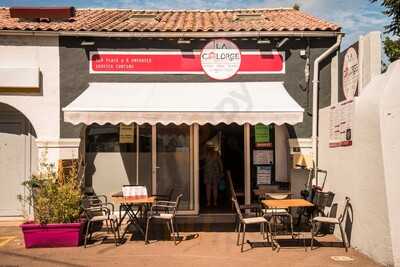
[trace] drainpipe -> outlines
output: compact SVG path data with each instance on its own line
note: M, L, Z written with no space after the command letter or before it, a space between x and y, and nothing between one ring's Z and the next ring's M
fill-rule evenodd
M313 86L313 101L312 124L312 148L314 167L314 176L317 180L318 183L318 146L318 109L319 75L319 66L320 62L328 56L334 51L339 48L342 39L342 35L338 35L336 43L327 50L322 54L314 61Z

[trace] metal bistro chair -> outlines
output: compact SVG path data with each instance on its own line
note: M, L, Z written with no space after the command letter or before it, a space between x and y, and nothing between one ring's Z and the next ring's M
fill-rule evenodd
M243 225L243 230L241 246L241 252L243 252L243 248L244 244L246 229L246 225L255 224L259 224L261 229L260 230L261 233L263 237L264 240L265 238L265 233L266 233L266 237L269 243L270 242L271 243L271 247L273 248L272 235L271 236L271 241L269 238L269 234L271 234L271 226L269 221L265 218L261 216L244 218L241 212L241 210L237 201L235 198L231 198L235 206L236 211L240 221L239 223L237 239L237 243L235 244L239 245L239 242L241 230L241 229ZM265 227L267 225L268 229L267 233L265 231Z
M87 238L89 234L89 240L90 240L93 232L93 228L91 231L91 227L97 223L101 222L101 223L105 221L107 228L107 232L109 232L109 225L113 233L116 247L118 246L118 242L120 238L119 233L117 217L114 213L114 207L112 203L105 202L105 203L100 200L97 196L91 196L85 197L82 201L82 208L87 219L87 223L84 242L85 249L87 245Z
M239 205L239 209L242 211L247 211L245 210L253 211L253 209L256 213L256 215L262 214L261 213L261 204L259 203L252 203L250 204L245 204ZM237 197L233 184L230 171L227 171L227 179L228 181L231 194L231 197L237 201ZM240 220L238 215L236 215L235 220L235 231L237 231L239 226Z
M347 240L342 224L349 208L350 206L350 198L346 196L345 201L345 205L342 213L338 218L332 217L324 217L320 216L313 218L311 222L312 226L311 233L311 251L313 248L313 244L314 236L318 233L316 232L317 224L328 224L339 225L339 227L341 234L343 244L346 252L348 251Z
M179 194L176 199L176 201L157 201L151 208L150 213L147 219L146 231L145 236L145 244L148 244L148 234L149 230L150 222L153 219L165 220L171 235L173 235L174 243L177 246L177 238L179 238L179 233L177 228L174 224L175 215L179 205L181 199L184 194Z

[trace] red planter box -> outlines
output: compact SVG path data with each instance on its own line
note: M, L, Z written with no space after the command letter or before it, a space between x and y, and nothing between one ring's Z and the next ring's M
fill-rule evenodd
M32 223L25 223L21 225L24 237L25 245L26 248L51 247L72 247L79 246L81 239L84 222L80 222L78 223L54 224L44 224L44 225Z

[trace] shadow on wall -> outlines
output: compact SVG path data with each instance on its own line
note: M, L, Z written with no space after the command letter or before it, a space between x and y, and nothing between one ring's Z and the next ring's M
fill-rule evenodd
M0 133L16 134L14 127L10 127L16 124L21 124L18 132L19 135L26 135L30 134L32 137L37 138L36 132L33 126L27 117L23 113L11 106L5 103L0 102L0 126L1 124Z
M344 223L344 229L347 239L349 247L351 244L351 237L354 220L354 216L353 207L350 202L349 205L347 212L344 214L345 218Z

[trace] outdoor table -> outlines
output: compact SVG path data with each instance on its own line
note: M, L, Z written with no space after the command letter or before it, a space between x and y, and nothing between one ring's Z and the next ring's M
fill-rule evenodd
M267 208L272 209L272 217L273 215L273 210L276 209L280 209L299 208L310 207L314 206L314 204L304 199L266 199L268 200L263 200L261 201L263 205ZM275 238L273 238L274 243L276 244L279 249L279 244L276 243ZM275 235L276 233L276 221L274 225Z
M275 209L282 208L305 207L311 207L315 205L304 199L279 199L281 200L275 199L266 199L268 200L263 200L261 201L263 205L269 208Z
M130 225L132 225L141 232L144 237L144 230L140 223L138 216L142 211L145 217L147 213L146 210L148 206L156 202L156 197L152 197L138 198L118 196L112 196L113 202L120 205L120 218L118 224L118 228L121 226L122 222L127 215L129 217L128 224L124 232L121 237L123 240L128 230ZM121 217L121 210L125 211ZM138 207L135 212L134 207Z

